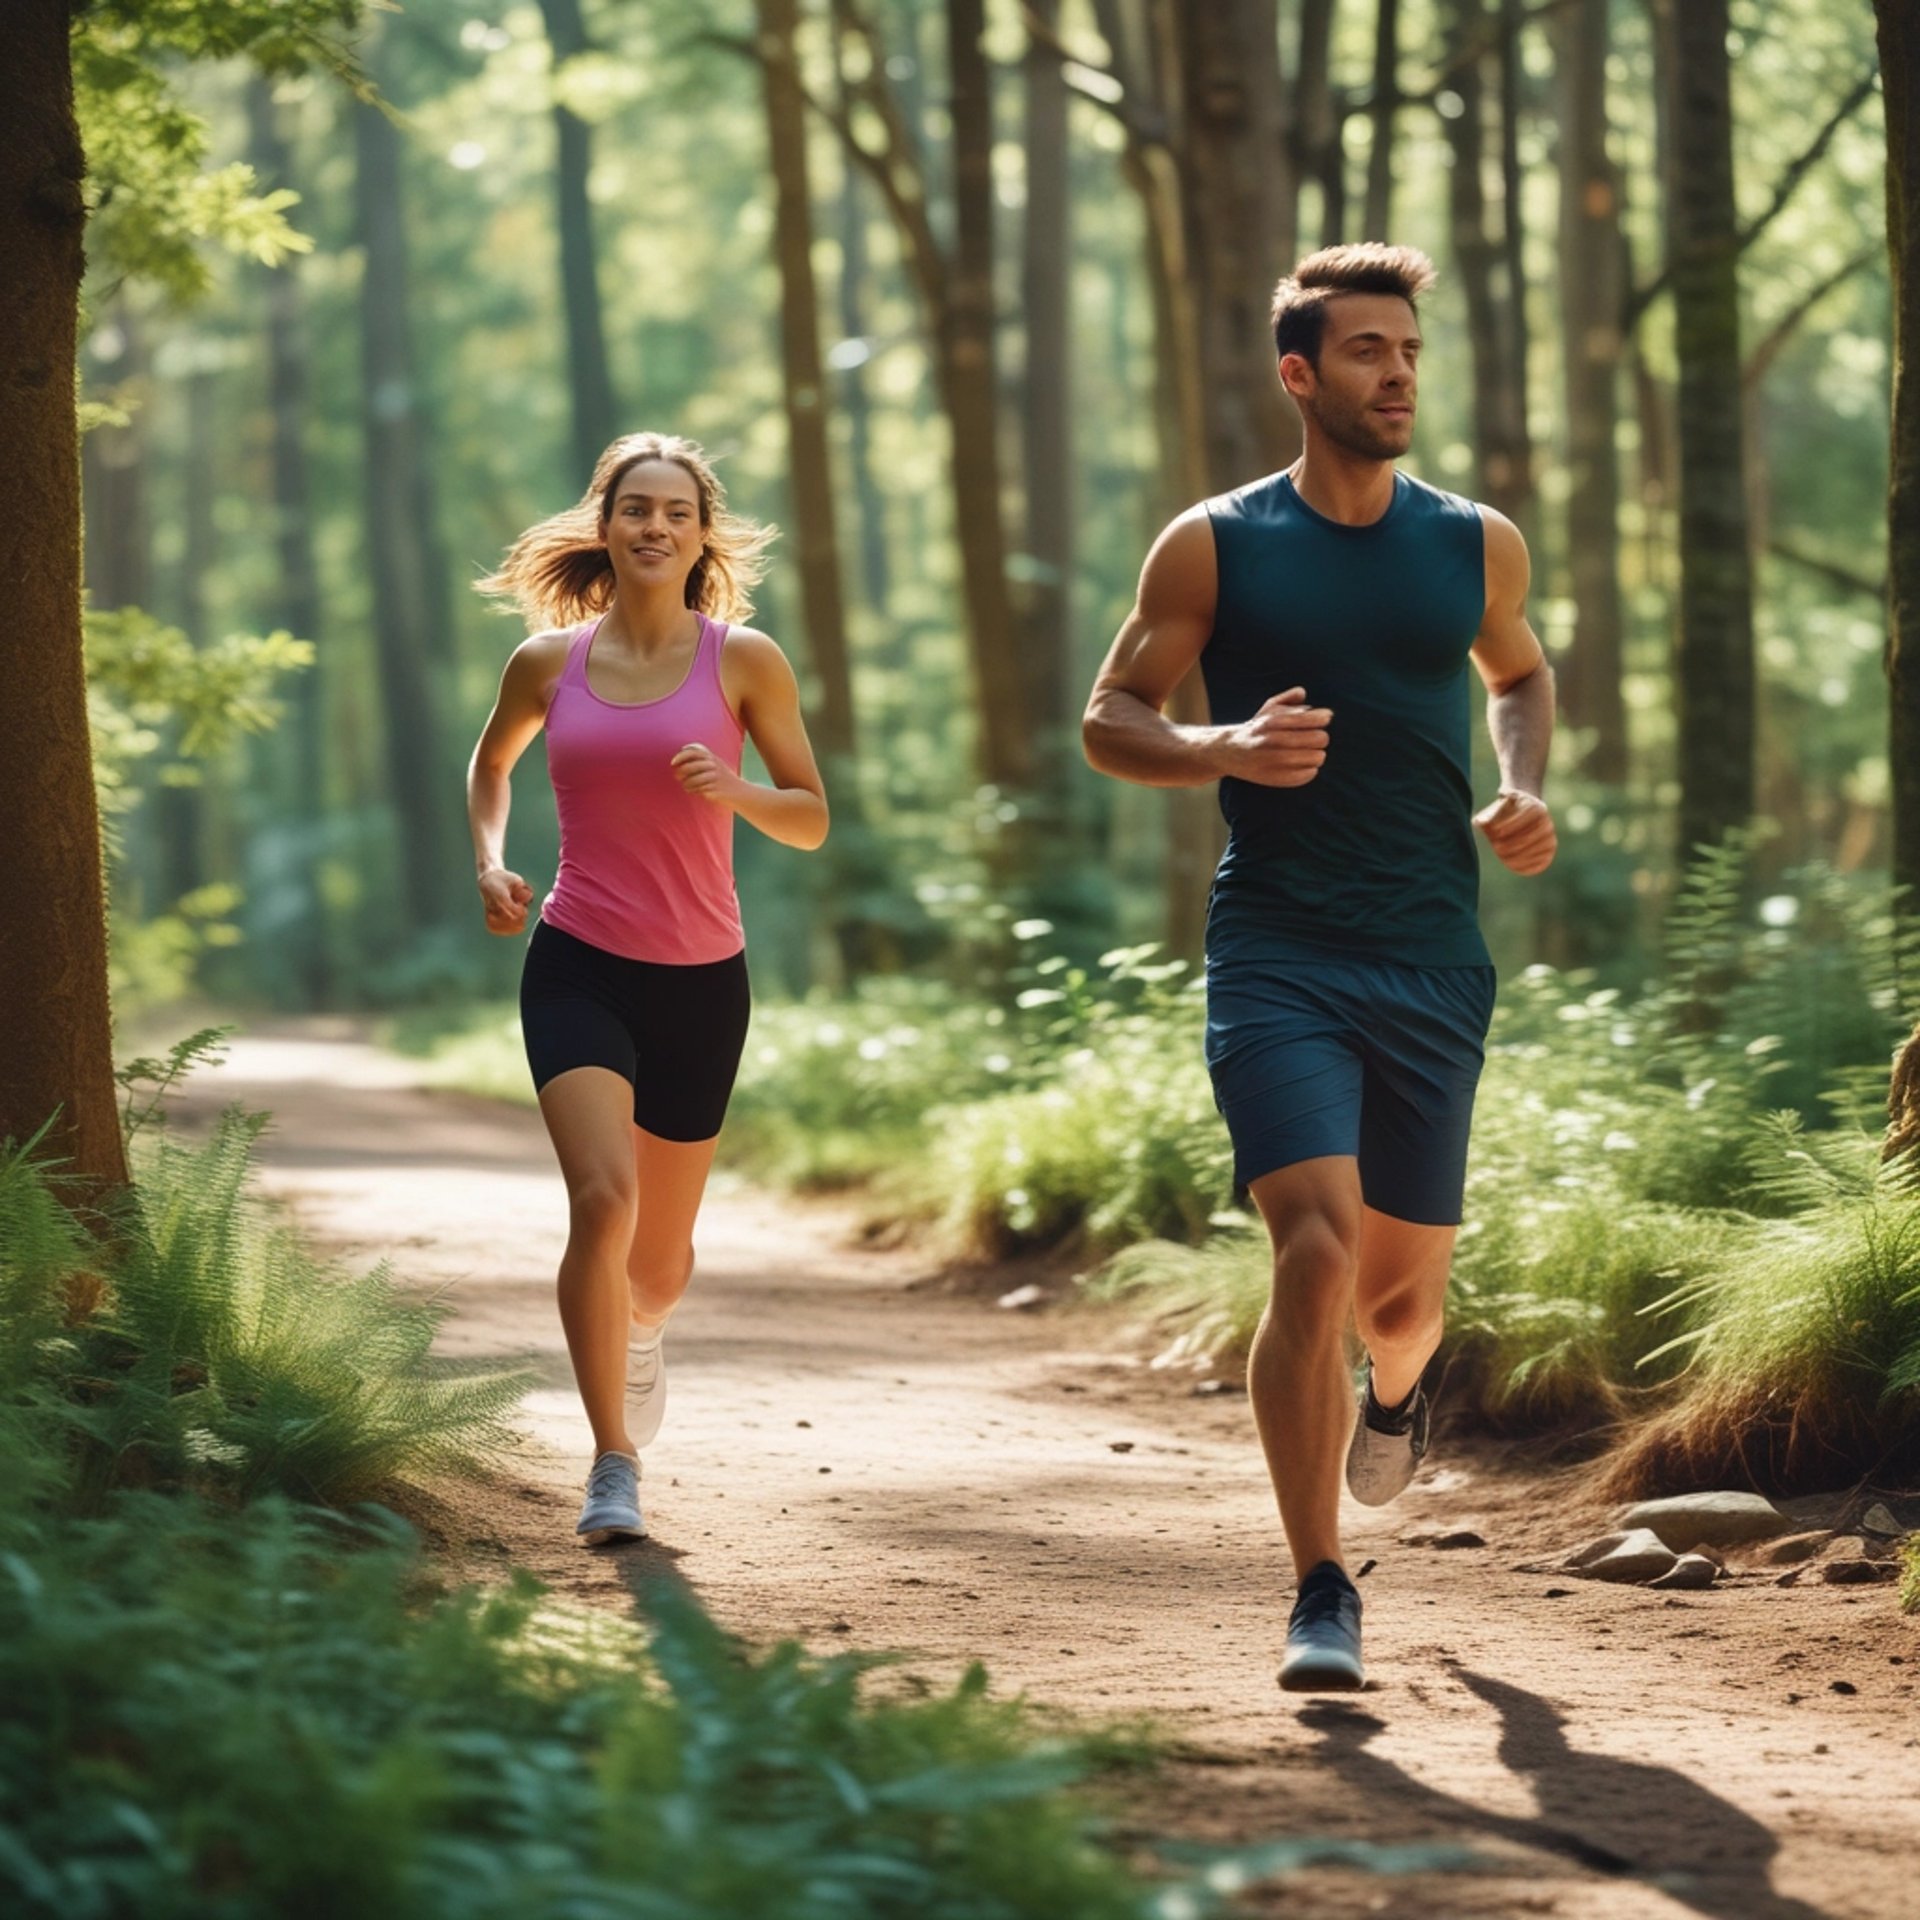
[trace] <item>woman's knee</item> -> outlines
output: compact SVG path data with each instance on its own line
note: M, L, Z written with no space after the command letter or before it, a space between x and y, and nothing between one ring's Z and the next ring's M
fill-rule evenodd
M637 1210L637 1188L630 1175L608 1173L587 1175L573 1182L568 1195L572 1230L574 1238L625 1246L631 1239Z

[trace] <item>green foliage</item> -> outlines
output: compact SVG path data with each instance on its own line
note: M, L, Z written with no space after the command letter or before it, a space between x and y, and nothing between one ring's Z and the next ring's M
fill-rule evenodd
M750 1658L676 1589L655 1592L650 1649L625 1625L554 1608L525 1577L505 1592L420 1598L421 1574L404 1526L376 1509L339 1517L269 1500L235 1515L183 1498L123 1494L91 1520L33 1511L16 1497L11 1458L0 1525L0 1671L11 1731L0 1747L0 1898L11 1913L80 1920L120 1913L278 1920L289 1913L436 1916L748 1914L826 1920L871 1915L1145 1915L1144 1897L1121 1865L1093 1844L1084 1810L1058 1790L1086 1772L1098 1748L1037 1739L1022 1708L988 1700L978 1670L947 1696L890 1705L862 1697L859 1658L814 1661L790 1644Z
M1901 1550L1901 1577L1899 1589L1899 1598L1902 1611L1908 1613L1920 1612L1920 1532L1907 1535Z
M264 1121L232 1112L198 1151L159 1137L143 1144L137 1190L101 1247L82 1247L58 1206L59 1176L16 1149L0 1160L0 1333L14 1413L72 1450L79 1484L94 1498L117 1485L189 1484L245 1498L275 1489L331 1501L363 1497L410 1473L461 1471L513 1444L506 1418L524 1383L514 1375L460 1370L428 1358L443 1307L399 1287L385 1268L350 1278L318 1260L246 1193L250 1148Z

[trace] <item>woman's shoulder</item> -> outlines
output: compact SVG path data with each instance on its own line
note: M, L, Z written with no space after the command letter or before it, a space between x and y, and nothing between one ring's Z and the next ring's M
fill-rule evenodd
M565 669L572 647L580 632L578 627L546 630L530 635L516 646L505 670L506 681L531 697L537 697L543 707L548 703Z

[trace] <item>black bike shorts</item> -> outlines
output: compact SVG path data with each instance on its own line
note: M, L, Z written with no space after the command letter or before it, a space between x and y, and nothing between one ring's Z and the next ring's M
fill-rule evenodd
M536 1092L562 1073L583 1066L605 1067L627 1079L634 1089L634 1124L659 1138L680 1142L704 1141L718 1134L734 1084L749 1022L750 991L745 952L708 964L674 965L628 959L604 950L541 920L530 939L519 993L523 1036Z

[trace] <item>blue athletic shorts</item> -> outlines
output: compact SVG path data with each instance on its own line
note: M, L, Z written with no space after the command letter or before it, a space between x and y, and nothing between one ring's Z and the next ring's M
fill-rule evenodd
M1208 957L1206 1056L1217 1102L1233 1141L1236 1179L1243 1187L1280 1168L1321 1156L1356 1156L1366 1206L1414 1224L1455 1226L1460 1222L1470 1123L1496 988L1492 966L1430 968L1328 954L1311 958L1244 951Z

